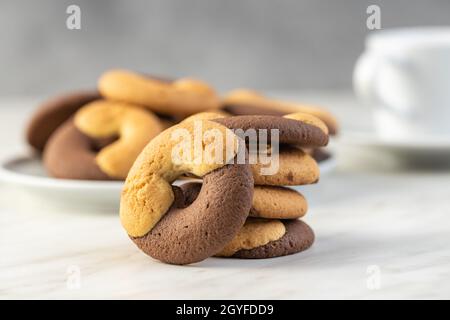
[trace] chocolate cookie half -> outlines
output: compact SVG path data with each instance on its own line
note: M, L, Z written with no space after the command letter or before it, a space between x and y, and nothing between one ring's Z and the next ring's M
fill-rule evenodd
M301 147L316 147L327 146L329 138L327 133L322 131L319 127L301 121L275 116L254 115L252 116L238 116L216 119L214 121L234 130L239 129L245 133L251 130L267 130L267 137L269 144L272 139L272 130L278 130L278 143L294 145Z
M96 162L96 156L98 149L114 141L115 137L108 139L102 139L97 141L90 138L77 129L71 118L60 126L50 138L44 151L43 156L44 166L50 175L57 178L68 179L105 180L111 180L112 178L102 171Z
M310 248L315 240L315 236L313 230L304 222L300 220L283 220L282 222L285 228L285 232L283 236L277 240L271 241L266 244L250 249L243 249L236 252L229 257L235 258L248 259L261 259L270 258L294 254L306 250Z
M55 97L41 104L33 115L28 124L26 131L26 140L33 148L40 152L42 152L48 140L54 131L64 122L68 119L80 108L84 105L90 102L100 98L100 96L98 92L94 90L86 90L69 93Z
M130 237L141 250L154 258L167 263L176 264L188 264L201 261L213 255L223 248L233 238L244 223L250 209L253 190L253 180L247 165L230 164L218 169L206 175L202 185L192 188L191 184L184 185L179 188L174 188L175 200L173 205L152 230L142 237Z

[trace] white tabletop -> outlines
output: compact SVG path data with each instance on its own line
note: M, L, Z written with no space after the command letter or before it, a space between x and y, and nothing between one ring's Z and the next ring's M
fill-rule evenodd
M319 185L304 187L309 197L310 210L305 220L315 229L317 239L313 247L306 252L286 257L264 260L236 260L212 258L198 264L180 267L162 264L142 254L127 237L120 225L117 212L106 213L88 212L75 206L57 207L49 201L36 199L4 184L0 184L0 298L112 298L151 299L158 298L203 299L207 298L256 299L278 298L295 299L326 298L450 298L450 170L406 168L390 157L360 149L356 150L342 147L337 144L338 168L333 174L323 177ZM32 99L2 99L0 103L0 157L8 156L27 149L21 138L24 123L36 101ZM349 94L336 92L295 94L305 101L322 103L334 111L342 121L344 131L368 125L367 110L357 104Z

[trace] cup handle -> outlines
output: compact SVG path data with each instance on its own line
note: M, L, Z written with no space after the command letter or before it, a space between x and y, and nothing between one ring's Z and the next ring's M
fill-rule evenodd
M354 90L358 98L359 98L363 101L365 105L370 105L374 103L374 101L378 99L375 88L375 84L377 76L377 66L379 63L374 55L369 53L363 53L358 59L354 68L353 81Z
M355 93L366 105L373 106L381 106L387 109L403 113L405 110L400 106L389 103L382 98L379 93L377 84L380 82L381 76L385 71L386 66L390 67L400 74L404 74L406 78L411 71L411 67L407 60L400 57L385 55L381 56L373 53L363 53L359 58L355 66L353 77L353 84Z

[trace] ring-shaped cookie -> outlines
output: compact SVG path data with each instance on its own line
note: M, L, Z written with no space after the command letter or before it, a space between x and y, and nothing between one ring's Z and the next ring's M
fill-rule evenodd
M122 224L129 235L139 248L149 255L164 262L174 264L187 264L200 261L220 251L237 233L244 223L250 209L253 190L253 179L248 164L229 164L235 157L241 141L226 127L211 121L198 120L181 123L164 131L149 143L138 158L129 173L122 193L120 213ZM188 206L184 207L185 200L182 190L171 186L172 182L184 173L190 173L203 178L203 186L196 200ZM187 146L183 154L192 154L196 139L200 138L201 153L210 152L217 154L223 152L222 162L190 161L188 156L182 161L174 161L173 152L180 147ZM207 132L220 133L211 138L207 138ZM199 136L196 126L200 121L202 130ZM232 141L223 142L224 137L231 137ZM228 153L231 144L233 152Z
M112 70L103 74L98 81L98 88L102 95L108 99L121 101L144 106L157 113L176 116L185 116L208 110L218 109L220 106L220 101L214 89L206 83L196 79L184 78L168 82L162 81L148 77L144 75L124 70Z
M255 115L251 116L236 116L217 119L215 121L222 124L231 129L240 129L246 132L249 130L267 130L267 139L269 144L272 138L271 135L272 130L278 130L278 142L281 144L288 144L306 148L311 147L319 147L326 146L329 140L328 133L323 131L318 125L313 125L312 123L299 120L276 116L260 115Z
M304 222L300 220L264 220L249 218L241 231L217 256L246 259L260 259L271 258L293 254L309 249L314 244L315 236L313 230Z
M43 163L49 175L56 178L65 179L96 180L110 180L114 179L100 169L96 161L96 157L98 150L103 146L98 144L95 140L87 136L77 129L72 119L69 119L55 130L51 136L47 143L43 153Z
M227 94L222 101L222 106L223 110L233 115L267 115L280 116L291 113L300 112L310 114L322 120L328 127L330 135L335 135L339 130L339 126L335 117L329 112L322 108L317 106L272 99L256 91L247 89L236 89Z
M111 177L119 179L125 179L132 165L139 154L149 141L162 131L162 126L158 117L148 111L133 105L105 100L99 100L86 105L77 112L74 118L75 124L79 130L90 137L95 139L113 136L118 136L117 140L99 151L96 157L96 161L101 170Z
M26 140L35 150L42 152L48 140L55 130L68 119L80 108L84 105L100 98L99 92L93 90L87 91L79 91L65 94L54 97L42 103L33 115L28 124L26 131Z

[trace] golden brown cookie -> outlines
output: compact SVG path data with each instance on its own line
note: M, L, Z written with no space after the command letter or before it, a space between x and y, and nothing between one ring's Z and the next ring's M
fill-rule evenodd
M294 219L303 217L306 213L308 208L307 202L303 195L296 191L295 190L279 186L255 186L254 189L253 201L249 216L254 217L272 219Z
M246 259L261 259L270 258L288 255L300 252L306 250L311 247L315 239L314 232L307 224L300 220L281 220L256 219L248 218L244 226L235 238L220 252L216 256Z
M199 112L210 110L218 109L220 105L219 99L214 89L206 83L199 80L186 78L180 79L170 82L162 81L140 74L125 70L112 70L103 74L98 81L98 89L103 96L109 99L144 106L153 111L162 114L176 116L187 116Z
M255 186L253 195L252 204L249 216L254 218L277 219L294 219L302 217L306 214L308 206L305 198L298 192L292 189L284 187L268 186ZM202 187L202 181L192 181L183 184L183 192L186 200L190 200L190 204L196 199Z
M286 229L283 223L279 220L275 220L248 218L239 232L216 256L230 257L240 250L247 250L256 248L267 244L270 242L278 240L284 236Z
M277 164L277 158L273 153L271 156L271 160L269 164L262 164L261 162L251 163L252 172L254 177L255 185L286 186L305 185L317 183L320 176L320 170L318 165L312 156L306 153L302 150L295 147L283 146L279 151Z
M75 125L78 129L86 135L94 139L103 138L111 136L118 136L117 140L99 151L96 157L96 163L108 176L119 179L125 179L132 165L139 154L148 142L162 131L162 126L158 118L150 112L129 104L104 100L99 100L86 105L77 112L74 119Z

